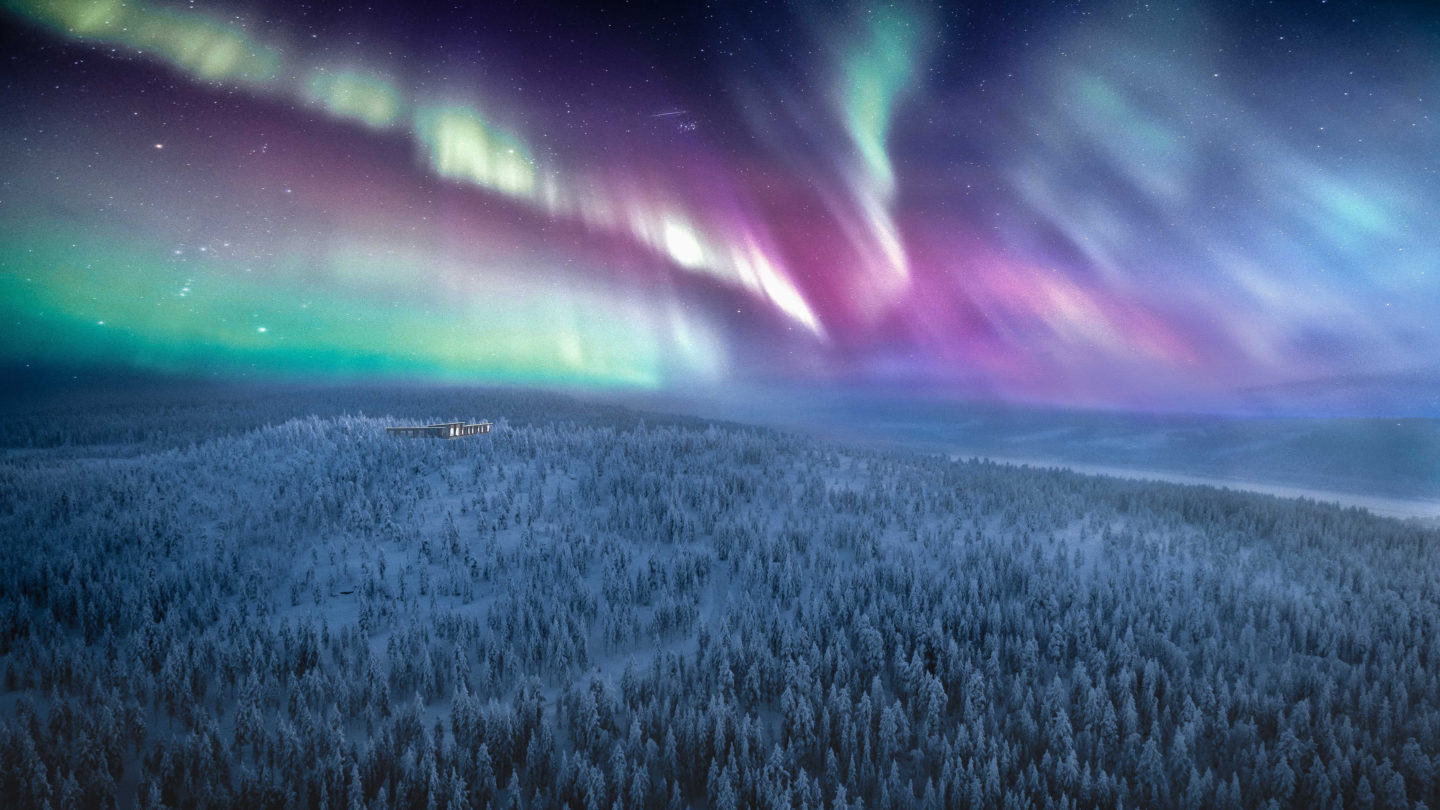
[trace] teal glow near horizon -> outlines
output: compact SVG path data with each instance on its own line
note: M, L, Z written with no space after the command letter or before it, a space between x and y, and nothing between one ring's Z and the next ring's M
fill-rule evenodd
M718 350L702 329L599 290L577 287L542 296L510 282L489 285L490 294L465 294L401 259L358 253L336 256L318 279L314 269L274 264L261 276L222 256L180 266L158 251L142 248L118 249L111 239L39 228L9 235L0 244L0 355L11 361L133 365L147 370L184 373L254 374L256 368L284 375L366 376L376 374L464 381L656 388L677 375L708 379L718 373Z

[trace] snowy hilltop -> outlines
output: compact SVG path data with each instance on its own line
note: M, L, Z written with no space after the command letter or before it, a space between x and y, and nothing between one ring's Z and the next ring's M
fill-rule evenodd
M377 390L51 408L9 418L0 429L0 790L10 807L1155 808L1440 807L1440 529L1309 501L843 446L775 431L650 416L548 396L458 391L391 393ZM493 418L493 433L450 441L387 436L386 426Z

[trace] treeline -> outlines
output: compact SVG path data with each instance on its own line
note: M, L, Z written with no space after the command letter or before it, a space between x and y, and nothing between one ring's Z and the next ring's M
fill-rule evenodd
M91 456L183 447L308 417L327 419L356 415L401 414L407 424L477 419L501 419L518 426L563 422L630 429L642 421L703 429L704 421L681 415L639 413L629 409L548 392L519 389L479 389L463 387L398 385L390 386L337 386L325 388L245 387L196 388L187 386L129 391L99 390L91 394L76 392L39 401L0 401L0 448L81 448Z
M219 404L212 439L191 442L197 424L159 425L124 452L10 450L0 460L0 789L13 807L1132 808L1440 808L1439 531L1350 509L1256 495L835 447L781 434L729 428L518 414L486 437L450 442L390 439L382 430L397 418L311 417L244 429L223 423L236 410ZM66 414L63 428L36 417L28 435L115 435L114 416ZM424 413L483 411L461 402Z

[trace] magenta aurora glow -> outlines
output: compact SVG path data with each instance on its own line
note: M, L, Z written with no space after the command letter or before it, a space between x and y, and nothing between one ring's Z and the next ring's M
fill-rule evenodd
M1316 411L1331 386L1352 388L1352 411L1440 413L1440 13L1381 3L1298 3L1259 11L1220 4L950 4L569 6L502 2L467 12L413 3L367 7L103 0L4 0L7 73L0 110L0 361L12 368L100 366L186 376L399 378L657 389L788 385L944 392L969 397L1104 408Z

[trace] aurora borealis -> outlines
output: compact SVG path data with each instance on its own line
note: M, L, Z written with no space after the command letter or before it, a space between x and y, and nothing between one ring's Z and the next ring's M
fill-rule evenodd
M88 364L182 375L439 379L659 389L773 385L927 388L985 398L1142 409L1242 409L1264 390L1298 413L1314 407L1303 392L1327 380L1367 380L1373 411L1390 409L1386 379L1440 379L1440 12L1389 4L1308 1L1258 9L1218 3L651 5L479 4L469 11L412 2L365 6L105 0L3 0L7 69L0 118L0 362L13 366Z

